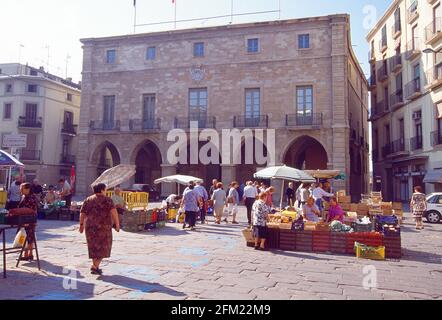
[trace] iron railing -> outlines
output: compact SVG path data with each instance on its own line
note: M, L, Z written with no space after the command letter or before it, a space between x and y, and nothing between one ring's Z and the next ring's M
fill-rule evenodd
M37 118L19 117L18 123L18 127L21 128L42 128L42 119L41 117Z
M410 139L410 144L411 150L418 150L423 148L423 137L421 136L415 136Z
M257 116L234 116L233 121L233 127L236 128L245 128L262 127L267 128L268 126L268 115L261 115Z
M175 117L174 122L174 127L176 128L187 129L191 127L191 123L193 125L198 125L198 128L216 128L216 118L214 117L203 117L199 116L201 117Z
M421 92L421 90L420 77L417 77L405 85L405 94L407 99L408 99L414 95Z
M436 17L425 29L425 39L427 42L433 40L438 34L442 32L442 17Z
M431 133L431 139L432 145L433 147L438 145L442 145L442 132L440 131L434 131L432 132Z
M155 119L133 119L129 121L129 130L132 131L136 131L155 130L160 130L161 128L161 121L160 117Z
M20 160L27 161L39 161L41 158L41 154L40 150L25 149L21 149L19 153L20 155Z
M120 122L119 120L113 121L99 121L94 120L90 121L90 130L95 131L119 131L120 129Z
M285 124L290 127L311 126L322 126L323 122L323 117L322 113L314 113L309 115L305 114L286 114Z
M62 134L72 135L76 135L77 133L77 131L78 125L74 125L71 123L63 123L61 131Z

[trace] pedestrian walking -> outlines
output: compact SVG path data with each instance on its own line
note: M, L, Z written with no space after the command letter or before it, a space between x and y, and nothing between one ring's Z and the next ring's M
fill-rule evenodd
M196 216L200 209L198 203L198 193L194 190L195 186L194 182L190 182L183 194L183 206L185 213L185 221L182 229L186 228L186 224L190 225L189 226L190 230L195 230Z
M117 211L112 199L106 196L106 184L98 184L93 187L94 194L86 199L83 204L80 211L80 227L79 232L82 233L85 231L88 248L89 258L92 259L91 274L100 275L102 274L102 269L100 269L100 265L103 259L111 257L112 241L112 228L114 227L118 233L120 230L120 225Z
M211 197L211 199L213 202L213 207L215 218L215 223L220 225L223 214L226 203L226 193L223 189L223 184L219 182L218 181L216 188L213 193Z
M247 210L247 213L248 223L250 227L252 224L252 208L255 201L258 195L257 189L251 180L246 183L247 184L244 189L243 199Z
M200 181L198 181L194 189L195 191L198 195L198 199L200 216L201 224L205 224L206 223L205 219L206 215L206 205L209 198L206 188L204 187Z
M411 210L416 223L416 230L422 230L424 229L423 222L422 218L424 213L427 209L426 195L422 192L422 187L418 186L414 187L414 192L411 198L410 205Z
M24 183L20 185L20 191L22 196L21 200L18 205L18 208L26 208L31 209L32 212L36 217L38 208L38 200L36 196L32 192L31 183ZM26 236L27 234L27 240L28 244L21 259L19 260L30 261L34 260L32 255L34 242L35 242L35 233L36 223L32 223L25 226Z
M212 184L210 188L209 189L209 198L212 198L212 196L214 192L217 188L218 181L217 179L213 179L212 182Z
M233 218L232 223L235 224L239 224L236 220L236 218L238 211L239 198L239 194L237 190L239 186L238 182L234 181L230 184L230 186L229 193L227 198L228 208L228 212L230 216L231 214ZM228 218L226 217L224 221L228 224Z

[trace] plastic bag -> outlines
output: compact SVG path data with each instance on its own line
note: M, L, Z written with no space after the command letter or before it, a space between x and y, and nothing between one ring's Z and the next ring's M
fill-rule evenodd
M13 243L13 248L19 248L23 247L24 244L26 239L26 232L24 228L21 228L18 233L17 233Z
M228 217L230 213L228 208L226 206L223 210L223 215L224 217Z

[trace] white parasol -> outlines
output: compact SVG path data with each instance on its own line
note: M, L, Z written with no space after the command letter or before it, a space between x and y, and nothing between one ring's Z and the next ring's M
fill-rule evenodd
M203 182L203 180L199 178L191 176L183 175L171 175L173 176L168 176L157 179L153 182L156 184L165 183L177 183L178 185L178 194L180 193L179 190L179 185L186 185L190 183L191 182Z
M91 185L92 187L100 183L104 183L108 189L115 187L128 180L135 175L136 171L136 167L132 165L124 165L120 164L103 172Z

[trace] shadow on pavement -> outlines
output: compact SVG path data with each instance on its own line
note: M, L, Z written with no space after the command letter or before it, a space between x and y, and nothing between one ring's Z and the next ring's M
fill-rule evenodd
M440 265L442 262L442 255L434 253L418 251L406 248L402 248L402 252L403 256L402 256L401 260L412 261L427 263L438 264Z
M186 296L186 294L174 290L157 283L152 283L140 280L119 275L112 275L108 276L104 275L97 278L97 279L111 284L146 293L159 292L167 294L173 296Z
M332 257L332 255L328 258L326 257L323 258L306 254L304 254L301 252L291 252L276 250L272 250L272 249L268 251L268 252L278 255L290 257L305 259L316 260L328 260L326 261L333 260L333 259L329 258ZM319 253L322 254L326 255L326 253ZM254 250L253 248L250 249Z

